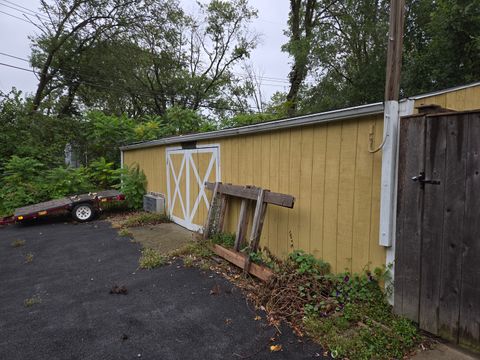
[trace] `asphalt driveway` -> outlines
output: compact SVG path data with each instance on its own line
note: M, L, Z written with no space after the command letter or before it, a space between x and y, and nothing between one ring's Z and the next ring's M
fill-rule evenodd
M119 235L107 222L97 221L88 224L48 223L24 226L10 226L0 230L0 359L265 359L305 359L322 357L321 349L305 339L298 339L288 328L282 328L282 334L274 344L282 344L282 351L273 353L269 351L270 339L277 331L262 321L254 320L256 314L236 288L219 276L193 268L185 268L179 263L148 271L137 269L140 247ZM114 284L128 288L128 295L109 294ZM25 246L14 247L10 244L16 240L25 240ZM218 296L209 293L217 284L220 290ZM25 306L25 299L34 299L32 307Z

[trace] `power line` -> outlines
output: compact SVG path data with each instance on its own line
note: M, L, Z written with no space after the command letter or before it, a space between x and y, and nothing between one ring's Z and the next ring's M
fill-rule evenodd
M32 21L29 21L25 19L9 13L5 12L1 10L0 9L0 13L2 13L13 18L23 21L27 23L36 26L40 26Z
M127 91L127 90L116 87L111 86L109 87L91 83L84 81L79 81L79 84L89 85L93 87L97 87L115 91L129 95L133 94ZM4 66L40 75L40 73L32 69L29 69L9 64L0 62L0 66ZM198 107L210 109L214 110L218 110L239 111L236 109L228 108L222 107L222 108L214 106L209 105L205 105L199 104ZM148 96L151 96L155 94L138 91L133 91L137 94ZM251 111L252 109L256 110L256 108L252 106L247 106Z
M24 58L9 54L2 52L0 52L0 55L6 56L12 58L27 62L27 63L31 62L29 60Z
M21 13L24 15L34 16L37 17L41 17L46 20L48 19L42 15L30 10L28 10L28 13L25 13L25 11L21 9L15 7L4 3L0 3L0 6L3 6L9 8L13 10ZM3 1L5 0L1 0Z
M31 62L28 59L17 56L3 52L0 52L0 56L1 55L16 59L29 63ZM282 85L278 84L266 83L261 83L260 86L281 87L283 88L289 85L289 83L286 83ZM53 69L58 70L60 70L69 73L81 75L85 77L93 79L93 77L91 76L87 76L84 74L80 73L76 73L72 71L67 71L63 69L60 69L52 67ZM243 74L235 73L233 73L240 76L244 78L247 78L247 76ZM267 79L267 77L261 79L264 79L267 81L272 81Z

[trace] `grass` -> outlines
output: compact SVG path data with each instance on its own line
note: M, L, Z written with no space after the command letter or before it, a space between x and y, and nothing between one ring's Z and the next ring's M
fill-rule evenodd
M152 269L165 265L167 262L167 258L161 254L157 251L153 249L152 249L147 248L142 250L141 256L139 260L139 264L140 268L145 269Z
M202 241L195 241L187 244L179 249L176 250L169 253L169 256L174 257L180 257L184 256L191 255L198 258L205 258L210 257L214 253L210 250L209 245L210 243Z
M135 227L150 225L154 225L156 224L170 222L170 220L168 216L164 214L150 213L145 212L143 213L136 214L123 221L122 228Z
M224 246L230 248L234 247L235 239L235 234L227 233L217 233L213 235L211 239L212 243Z
M120 236L125 237L133 238L133 234L128 230L124 228L122 228L121 230L120 228L119 234Z
M11 246L15 248L24 246L26 242L24 241L26 240L15 239L17 240L14 240L11 244Z
M30 263L32 262L34 258L34 254L32 253L27 253L25 256L25 263Z
M36 295L36 296L31 297L24 300L24 306L27 307L31 307L35 305L36 304L40 304L42 302L40 297Z

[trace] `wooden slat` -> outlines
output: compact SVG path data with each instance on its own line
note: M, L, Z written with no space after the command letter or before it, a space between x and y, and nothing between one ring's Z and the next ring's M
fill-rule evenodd
M419 323L421 328L434 334L438 333L439 294L441 278L443 231L444 188L446 144L446 131L447 125L446 118L442 117L433 119L426 116L425 179L429 180L433 179L441 181L439 185L424 183L424 205L423 214L421 260L420 313ZM421 188L420 183L415 184Z
M224 247L217 245L213 245L213 251L218 255L235 265L241 268L243 268L245 261L247 257L245 254L224 248ZM255 276L263 281L267 282L273 274L272 270L254 263L250 265L249 273Z
M248 225L248 209L250 200L244 199L242 199L237 228L236 235L235 243L234 247L236 251L239 251L245 242L245 236Z
M256 202L255 210L253 219L250 239L249 250L251 252L256 252L258 249L258 245L260 240L261 230L263 225L266 209L266 205L264 201L265 196L268 190L260 189ZM249 271L251 261L250 257L247 257L245 263L244 272L248 273Z
M465 184L466 172L468 119L463 116L450 116L444 119L447 123L446 165L444 181L445 196L444 200L443 215L444 222L443 227L442 268L440 276L441 280L438 317L438 335L448 340L456 342L458 337L458 324L460 305L461 270L462 250L462 236L464 232L463 222L465 211Z
M254 200L256 200L258 196L259 188L247 188L242 186L236 185L221 184L218 191L227 195ZM294 208L295 198L290 195L272 192L267 193L264 201L271 204L289 208ZM215 185L210 182L206 182L205 185L208 190L213 190Z
M480 254L480 243L479 239L480 229L480 139L480 113L469 115L468 145L467 158L466 185L465 230L463 238L462 255L463 253L460 314L459 323L459 343L480 350Z
M425 117L414 117L401 120L400 161L405 164L400 168L399 177L399 210L397 217L397 225L395 282L395 311L418 323L419 317L419 304L421 244L423 201L423 192L418 183L411 182L411 177L419 174L424 168L425 134Z
M221 193L221 198L220 211L218 223L218 229L216 229L220 232L224 232L225 217L229 206L228 195L222 194Z
M221 184L222 183L218 182L213 186L213 190L209 208L205 225L203 235L204 239L207 239L209 235L212 218L213 209L215 202L216 197L218 193L218 189Z

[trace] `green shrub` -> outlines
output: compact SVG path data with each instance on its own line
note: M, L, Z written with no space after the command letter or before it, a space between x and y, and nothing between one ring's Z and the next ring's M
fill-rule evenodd
M135 166L126 167L117 171L120 175L121 179L121 184L115 187L120 188L121 192L125 195L127 204L130 208L135 209L141 209L143 205L143 196L145 195L147 182L146 177L142 170L141 171L138 165Z
M296 250L289 254L288 260L296 267L299 274L305 274L303 273L322 275L327 274L330 270L330 265L322 260L315 258L312 254L308 254L301 250Z
M119 172L115 168L114 162L109 162L103 157L102 157L90 163L87 170L87 174L91 182L96 185L96 190L103 190L111 188L115 185L119 183Z

